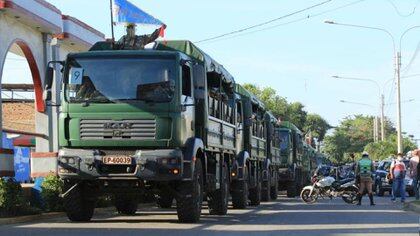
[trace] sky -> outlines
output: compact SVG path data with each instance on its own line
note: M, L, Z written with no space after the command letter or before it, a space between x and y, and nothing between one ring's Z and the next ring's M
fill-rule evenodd
M288 100L302 102L309 113L317 113L324 117L331 125L338 125L343 118L356 114L375 115L379 114L379 94L375 84L370 82L335 79L330 76L336 75L348 77L367 78L375 80L382 85L391 79L382 90L385 97L385 115L394 122L396 121L396 99L395 86L392 80L394 76L394 51L391 38L385 32L358 28L325 24L324 20L332 20L336 22L384 28L392 34L398 50L400 35L407 29L420 23L420 0L333 0L326 4L280 20L254 30L271 27L270 29L232 37L196 44L223 65L235 78L237 83L253 83L262 87L271 87ZM133 3L168 25L165 39L187 39L195 42L280 17L324 1L325 0L229 0L196 1L192 0L167 1L163 0L129 0ZM47 0L66 14L73 16L106 34L107 38L111 36L110 25L109 0ZM402 101L415 99L402 104L402 131L420 138L420 76L402 78L401 85ZM402 76L407 76L420 74L420 58L415 57L409 69L405 69L415 54L417 46L420 41L420 29L414 29L405 35L402 42ZM16 70L20 70L19 60L8 60L4 73L6 80L16 74ZM152 33L154 27L138 27L138 34ZM117 40L124 32L124 27L120 24L115 30ZM342 103L340 100L369 104L370 106ZM22 76L22 81L31 81L27 77Z

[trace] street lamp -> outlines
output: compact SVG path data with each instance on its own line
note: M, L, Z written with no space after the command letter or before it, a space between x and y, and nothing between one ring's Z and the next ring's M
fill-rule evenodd
M400 82L401 78L400 74L401 60L401 52L402 40L404 36L411 30L418 28L420 28L420 26L414 26L404 31L404 32L400 37L399 51L397 53L394 36L387 30L382 28L366 26L350 24L338 23L331 20L325 20L324 23L328 24L344 26L359 28L366 29L381 31L387 34L391 38L393 46L395 61L395 72L397 87L397 139L398 153L402 153L403 151L402 133L401 116L401 95Z
M377 142L378 140L378 120L377 116L374 116L373 119L373 136L374 142ZM376 106L374 106L369 104L357 102L348 101L344 100L340 100L341 103L353 104L357 105L366 106L373 108Z
M344 77L336 75L333 76L333 78L339 79L352 80L369 82L373 83L377 86L380 104L380 109L381 115L380 113L381 121L381 141L384 141L385 139L385 125L384 106L384 97L383 92L385 84L389 81L386 82L382 88L378 82L372 79L360 78L348 77Z

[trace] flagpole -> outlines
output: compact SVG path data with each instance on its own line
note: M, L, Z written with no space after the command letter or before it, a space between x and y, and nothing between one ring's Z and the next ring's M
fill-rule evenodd
M114 47L115 38L114 35L114 22L112 8L112 0L110 0L110 7L111 19L111 23L112 39L112 47Z

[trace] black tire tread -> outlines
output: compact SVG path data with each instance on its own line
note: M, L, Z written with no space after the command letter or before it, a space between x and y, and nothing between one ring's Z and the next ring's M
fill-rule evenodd
M201 212L201 208L203 196L202 179L203 181L202 174L202 167L200 159L197 159L195 163L194 173L192 181L185 182L181 182L178 188L178 196L176 201L178 220L182 223L195 223L200 220ZM192 190L197 187L197 183L201 185L201 193L197 196ZM199 209L195 208L196 206L195 201L199 201ZM199 180L196 178L199 177Z
M95 206L95 201L91 200L87 200L83 195L83 188L79 185L69 192L67 196L64 197L63 202L64 207L66 214L70 221L77 222L86 222L90 221L93 215Z

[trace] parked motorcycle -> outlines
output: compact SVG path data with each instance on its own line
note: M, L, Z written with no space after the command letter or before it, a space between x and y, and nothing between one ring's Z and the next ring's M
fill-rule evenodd
M355 204L357 201L357 196L359 189L356 184L354 178L350 178L337 181L333 177L329 176L325 177L312 176L312 185L309 185L303 188L300 195L301 199L306 203L315 203L319 197L323 198L327 198L327 197L331 199L335 197L341 197L346 203L351 204Z

